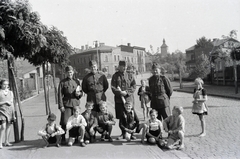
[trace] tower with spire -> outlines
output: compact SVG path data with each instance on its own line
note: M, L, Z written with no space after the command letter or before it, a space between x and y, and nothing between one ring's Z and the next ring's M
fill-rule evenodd
M161 47L161 55L166 56L168 52L168 47L165 42L165 39L163 39L163 43Z

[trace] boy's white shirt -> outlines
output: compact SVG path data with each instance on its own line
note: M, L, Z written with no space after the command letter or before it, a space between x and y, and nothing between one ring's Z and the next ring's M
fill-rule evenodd
M54 132L51 133L47 132L46 129L47 123L46 125L42 127L43 128L39 130L38 133L39 136L46 136L48 134L57 133L54 135L61 135L65 133L65 132L61 127L61 126L56 125L56 127L57 131L55 133L54 130L51 130ZM54 124L55 126L55 122L53 125L53 129L56 129L55 128Z
M68 130L70 130L73 126L73 125L77 124L81 124L86 127L87 125L85 118L81 115L80 114L76 117L73 116L75 115L70 116L67 123L66 128Z

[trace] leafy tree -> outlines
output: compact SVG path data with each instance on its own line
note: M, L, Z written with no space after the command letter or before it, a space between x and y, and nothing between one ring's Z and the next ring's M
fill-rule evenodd
M13 88L18 88L14 84L17 85L14 79L16 73L13 71L15 66L14 63L14 58L21 58L26 59L34 65L41 65L41 63L44 67L46 63L56 63L64 65L67 63L68 56L71 52L71 48L67 41L62 32L53 27L49 31L46 26L41 23L39 16L37 12L32 12L28 0L18 0L14 1L2 0L0 3L0 58L7 59L10 72L9 76L10 82L14 83L12 87ZM19 99L18 93L16 89L15 94L16 98ZM20 102L18 102L18 106L20 107ZM21 114L21 108L20 111Z
M196 60L196 65L195 69L191 70L189 77L193 79L197 78L198 77L202 78L202 79L206 77L210 72L210 62L208 57L203 54L200 57L199 55L197 59Z

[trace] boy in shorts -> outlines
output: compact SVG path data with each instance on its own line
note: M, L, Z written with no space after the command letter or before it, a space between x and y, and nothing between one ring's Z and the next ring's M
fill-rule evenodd
M61 126L56 125L55 120L56 122L56 115L52 113L48 116L47 120L48 122L40 131L39 129L38 135L42 137L46 144L44 147L44 148L49 146L49 144L56 144L57 147L60 147L61 137L61 135L65 133L63 129L62 130Z

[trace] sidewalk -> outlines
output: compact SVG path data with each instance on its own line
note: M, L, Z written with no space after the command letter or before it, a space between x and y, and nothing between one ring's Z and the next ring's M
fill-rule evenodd
M206 90L207 91L207 95L214 96L230 98L235 99L240 99L240 87L238 87L238 94L235 94L235 87L233 86L227 86L211 85L203 85L203 86ZM179 83L175 82L172 83L174 83L173 85L174 91L190 93L193 93L193 91L195 87L194 83L192 82L183 83L183 87L181 90L179 87Z

